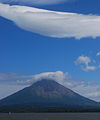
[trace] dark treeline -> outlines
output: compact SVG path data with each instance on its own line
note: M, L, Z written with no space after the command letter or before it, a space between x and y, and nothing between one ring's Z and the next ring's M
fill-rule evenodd
M66 108L58 107L59 108L55 107L57 108L53 107L45 107L41 106L43 107L37 106L39 107L31 106L1 106L0 109L1 114L2 113L6 113L10 112L15 113L22 113L37 112L46 112L44 113L48 112L52 112L50 113L55 112L53 113L60 112L100 112L100 108L98 107L94 108L96 107L88 107L90 106L86 107L85 106L83 107L78 106L74 107L76 106L72 107L68 107L68 105Z

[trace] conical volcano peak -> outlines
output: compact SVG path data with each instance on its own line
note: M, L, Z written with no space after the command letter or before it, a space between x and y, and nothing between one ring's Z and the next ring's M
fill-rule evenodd
M42 109L41 111L45 109L48 110L50 108L62 108L67 110L68 108L68 106L70 110L81 108L81 109L85 107L88 108L89 106L92 107L98 106L98 104L96 102L82 96L67 88L53 80L49 79L43 79L39 81L38 81L29 87L25 88L22 90L8 97L1 100L0 103L1 106L7 106L7 110L9 107L9 106L13 106L13 108L12 109L16 110L16 105L17 105L19 110L19 108L22 109L23 107L24 106L26 110L28 106L28 109L33 110L33 111L41 108ZM78 105L78 108L77 107Z
M54 85L52 86L57 85L61 85L59 83L52 79L44 79L40 80L36 82L33 84L32 85L32 86L37 85L46 85L44 86L49 85Z
M35 83L30 87L35 88L37 89L35 90L39 91L40 87L41 89L42 90L46 93L50 92L48 93L52 92L59 91L59 88L62 87L60 84L53 80L47 79L43 79ZM42 91L40 91L40 92L41 92Z
M31 88L35 88L35 90L37 93L42 94L43 97L43 94L42 93L46 94L48 96L49 95L54 97L55 96L59 98L59 97L70 96L71 97L72 96L76 96L76 93L69 89L64 87L64 86L60 84L54 80L48 79L43 79L35 83L31 86Z

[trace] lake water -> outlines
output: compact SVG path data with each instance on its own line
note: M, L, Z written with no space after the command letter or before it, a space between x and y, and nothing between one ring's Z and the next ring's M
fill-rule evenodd
M100 113L10 113L12 114L4 113L0 113L0 120L100 120Z

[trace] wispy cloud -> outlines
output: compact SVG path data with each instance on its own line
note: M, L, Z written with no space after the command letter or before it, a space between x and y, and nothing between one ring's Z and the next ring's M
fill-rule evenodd
M99 67L97 66L91 66L93 65L89 66L91 65L87 65L83 67L82 66L82 70L86 71L86 72L90 71L94 71Z
M32 79L32 75L25 75L19 74L12 72L7 72L9 73L4 72L0 72L0 82L7 82L14 81L15 82L17 80L21 80Z
M30 4L33 5L31 4L36 5L48 5L57 4L65 2L75 1L73 0L0 0L0 2L5 3L13 3L11 2L16 3L25 4L23 3L28 4Z
M100 56L100 52L96 52L98 53L95 55Z
M87 56L82 55L80 56L75 60L75 64L80 66L82 70L87 72L88 71L93 71L99 68L99 65L92 65L90 64L94 64L94 60Z
M73 13L63 12L58 12L46 10L29 7L21 6L12 6L4 4L0 4L0 16L1 16L14 22L16 25L25 30L36 33L50 37L55 37L59 38L68 37L74 37L79 39L82 38L87 37L91 37L95 38L96 37L100 37L100 16L92 15L85 15Z

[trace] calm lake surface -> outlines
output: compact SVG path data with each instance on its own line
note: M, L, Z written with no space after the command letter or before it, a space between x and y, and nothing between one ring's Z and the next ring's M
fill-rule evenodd
M0 113L0 120L100 120L100 113L10 113L12 114L4 113Z

